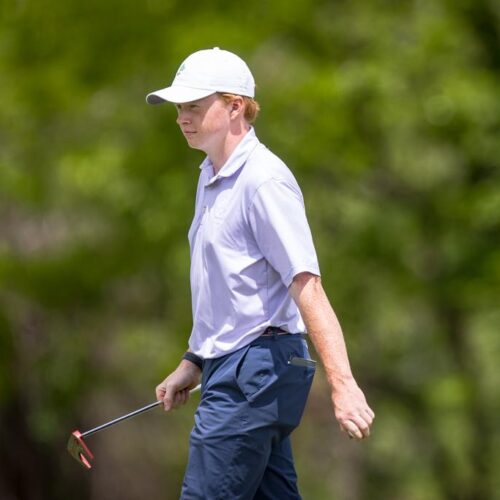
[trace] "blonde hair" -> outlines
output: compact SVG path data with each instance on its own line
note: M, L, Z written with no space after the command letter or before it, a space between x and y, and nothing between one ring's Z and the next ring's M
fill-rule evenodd
M244 116L245 120L249 123L253 123L255 121L260 110L260 106L258 102L252 98L245 96L240 96L243 100L245 105ZM229 93L220 93L220 95L226 103L231 103L237 95Z

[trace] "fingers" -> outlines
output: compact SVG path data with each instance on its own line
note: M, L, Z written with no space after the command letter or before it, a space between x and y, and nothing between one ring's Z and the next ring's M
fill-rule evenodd
M163 401L165 394L166 391L164 386L162 385L164 384L161 384L157 386L155 390L157 401Z
M371 411L360 412L360 415L353 416L351 418L341 422L340 425L341 430L347 433L352 440L352 438L360 440L370 437L370 428L372 424L374 416L373 412ZM364 414L364 419L361 415Z
M156 389L156 396L158 401L162 401L164 406L165 411L170 411L171 409L175 409L182 405L186 404L189 399L190 394L188 389L176 391L171 387L165 384L160 384Z
M188 401L189 397L189 391L188 389L184 389L175 393L174 398L174 403L173 407L176 408L183 405Z
M367 415L368 419L367 421L371 424L374 418L375 418L375 414L371 408L369 407L367 407L364 411L366 417Z
M370 436L370 426L363 418L359 417L350 421L354 423L355 430L356 429L355 433L355 437L358 439L362 439L366 438Z
M368 406L364 394L354 382L352 384L332 392L332 399L335 415L342 431L347 433L350 437L359 440L365 439L370 436L370 428L375 417L373 410Z
M156 394L157 400L162 402L164 407L165 411L169 411L180 406L185 404L189 398L189 388L196 386L200 378L200 370L192 363L187 361L180 364L178 368L167 376L156 388Z
M354 439L361 440L369 436L365 436L365 435L360 427L358 423L357 425L354 421L350 420L348 420L342 424L341 425L341 430L342 430L348 434L349 438Z

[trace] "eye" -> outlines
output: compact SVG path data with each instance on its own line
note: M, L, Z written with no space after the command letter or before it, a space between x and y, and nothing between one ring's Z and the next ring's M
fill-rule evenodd
M191 104L190 106L189 104L189 109L194 110L200 107L196 104Z

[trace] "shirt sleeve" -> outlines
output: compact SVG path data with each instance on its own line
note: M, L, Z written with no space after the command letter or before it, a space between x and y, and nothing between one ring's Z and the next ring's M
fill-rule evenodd
M285 286L289 287L296 275L302 272L308 272L320 276L318 261L305 211L303 199L298 185L287 179L276 179L272 178L260 185L253 197L249 210L249 219L251 228L260 250L264 257L279 274Z

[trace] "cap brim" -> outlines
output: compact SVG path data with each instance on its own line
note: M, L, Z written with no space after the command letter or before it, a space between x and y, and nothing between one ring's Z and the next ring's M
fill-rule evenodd
M166 101L173 103L185 103L204 98L215 93L217 91L212 90L189 88L191 87L172 86L148 94L146 98L147 104L160 104Z

